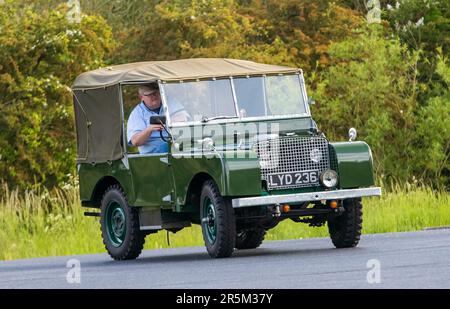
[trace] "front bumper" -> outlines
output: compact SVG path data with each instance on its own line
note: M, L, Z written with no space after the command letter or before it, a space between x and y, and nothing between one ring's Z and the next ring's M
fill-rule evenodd
M278 204L305 202L311 202L323 200L338 200L350 198L356 198L366 196L381 196L381 187L370 187L372 188L350 189L346 189L329 191L325 191L305 193L288 194L264 196L241 198L232 199L232 204L233 208Z

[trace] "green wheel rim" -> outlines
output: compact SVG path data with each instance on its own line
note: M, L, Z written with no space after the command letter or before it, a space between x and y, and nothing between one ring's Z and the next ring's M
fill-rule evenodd
M107 235L111 243L116 247L120 247L124 241L126 233L126 218L125 213L123 209L119 203L115 201L111 201L108 205L106 211L106 225Z
M217 236L217 224L215 208L213 203L209 197L205 197L203 205L203 211L204 217L202 218L202 222L203 226L207 239L210 244L214 244L216 240Z

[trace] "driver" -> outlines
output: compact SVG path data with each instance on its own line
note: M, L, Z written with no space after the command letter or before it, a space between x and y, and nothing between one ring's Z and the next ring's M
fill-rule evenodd
M168 152L168 146L166 142L161 139L160 130L165 138L167 134L164 130L162 125L155 124L150 124L150 116L164 115L164 110L161 104L161 98L158 86L156 83L140 86L138 90L138 96L141 101L132 111L128 119L127 126L127 138L129 146L137 146L140 154L151 153L164 153Z

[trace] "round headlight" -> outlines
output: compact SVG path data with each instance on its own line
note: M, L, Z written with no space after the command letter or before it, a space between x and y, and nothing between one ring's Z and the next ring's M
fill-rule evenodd
M336 172L332 170L327 170L321 174L320 177L321 184L328 188L331 188L336 186L338 182L338 176Z

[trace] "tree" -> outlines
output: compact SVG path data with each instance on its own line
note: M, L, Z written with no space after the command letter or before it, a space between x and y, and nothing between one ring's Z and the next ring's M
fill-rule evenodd
M398 35L403 43L407 44L410 50L421 50L421 58L418 66L420 74L419 77L423 83L425 88L421 91L419 98L420 103L424 104L429 98L441 94L436 91L443 90L439 86L441 79L440 75L436 73L437 57L437 49L441 48L442 53L447 56L450 51L450 2L447 0L405 0L398 3L385 10L385 15L395 33Z
M129 55L130 59L163 60L196 57L219 57L249 59L256 61L284 64L293 62L292 56L283 41L276 37L266 42L265 30L256 26L253 19L238 12L235 0L213 0L209 1L199 0L186 1L182 0L173 1L163 1L155 6L153 10L149 10L145 20L141 27L129 35L130 42L124 45L130 45L134 42L140 42Z
M324 73L315 91L318 103L314 109L314 113L320 125L331 140L346 138L348 127L356 127L361 139L367 141L373 150L375 167L377 175L388 179L405 180L413 175L416 159L416 138L417 104L416 99L419 86L417 79L417 72L418 53L412 53L395 38L386 39L378 25L373 27L367 33L363 33L355 38L331 45L330 52L332 60L336 60L337 64L328 68Z
M300 0L267 0L261 5L265 10L269 26L269 37L277 36L284 42L286 42L292 54L295 58L294 65L303 68L305 71L310 72L316 69L320 70L330 65L329 61L328 50L331 43L341 41L349 38L354 35L354 30L361 28L364 24L364 19L358 12L345 8L333 2L325 0L314 1ZM257 1L253 1L250 5L254 5Z
M77 75L84 71L97 68L103 64L103 60L114 45L110 29L102 18L95 16L84 16L79 23L70 23L67 17L67 7L61 6L52 10L37 11L27 4L15 1L7 1L1 5L0 16L0 94L0 169L1 177L11 185L28 186L34 184L42 184L51 187L66 179L68 174L74 172L75 144L72 96L69 87Z
M440 49L437 54L437 60L436 73L443 79L442 89L436 92L443 94L429 98L425 105L421 107L419 114L417 142L421 149L417 151L416 170L417 174L421 176L422 179L426 179L431 183L446 187L448 191L450 187L450 94L449 90L450 82L450 68L447 57L443 56Z

